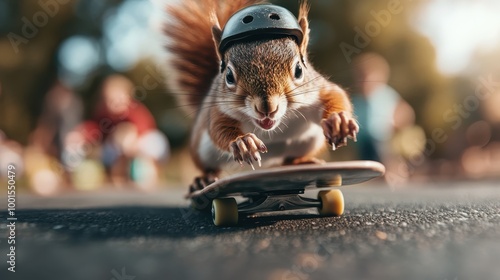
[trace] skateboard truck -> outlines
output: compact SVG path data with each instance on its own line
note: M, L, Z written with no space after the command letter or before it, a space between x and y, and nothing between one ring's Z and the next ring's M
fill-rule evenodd
M239 213L251 214L260 212L279 211L318 207L321 207L321 202L317 200L301 196L297 194L288 194L290 195L272 196L265 196L258 198L250 198L239 206Z

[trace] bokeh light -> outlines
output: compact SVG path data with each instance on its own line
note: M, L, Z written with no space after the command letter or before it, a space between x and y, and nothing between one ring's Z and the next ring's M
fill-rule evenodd
M85 78L101 64L100 55L100 47L98 42L96 39L89 37L77 35L69 38L61 46L59 54L59 61L61 65L60 76L68 84L74 86L80 86L85 80Z
M471 63L474 63L474 56L477 52L486 51L490 51L500 44L500 17L498 11L500 11L500 2L496 0L481 0L471 1L467 0L451 1L429 1L422 9L415 19L414 23L417 28L431 40L436 48L438 65L440 70L447 74L458 74L467 70Z

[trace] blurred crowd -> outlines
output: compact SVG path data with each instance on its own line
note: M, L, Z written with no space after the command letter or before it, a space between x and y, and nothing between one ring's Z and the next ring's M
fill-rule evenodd
M24 147L2 134L0 140L0 161L3 165L15 164L19 175L24 174L32 190L41 195L52 195L68 189L93 190L103 186L132 187L146 190L153 189L158 186L160 165L168 159L170 152L169 142L164 134L158 130L155 120L148 109L134 98L134 86L129 79L121 75L112 75L107 77L99 88L99 99L93 106L93 112L90 119L83 119L83 103L76 93L58 79L46 95L36 127L30 135L28 145Z

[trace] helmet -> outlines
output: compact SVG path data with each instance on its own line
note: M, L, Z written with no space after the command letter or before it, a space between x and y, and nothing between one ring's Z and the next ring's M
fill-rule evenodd
M238 41L263 38L261 36L290 36L295 38L299 45L303 39L303 32L296 18L291 12L284 8L279 6L268 4L259 4L246 7L238 11L230 17L223 30L219 50L222 54L232 44Z

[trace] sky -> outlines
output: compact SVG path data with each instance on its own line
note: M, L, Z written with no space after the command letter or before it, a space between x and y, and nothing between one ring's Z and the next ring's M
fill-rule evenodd
M473 61L474 54L478 52L489 51L499 47L500 43L500 0L432 0L418 12L413 22L416 29L429 38L436 48L438 68L445 74L454 75L466 73L468 67Z

